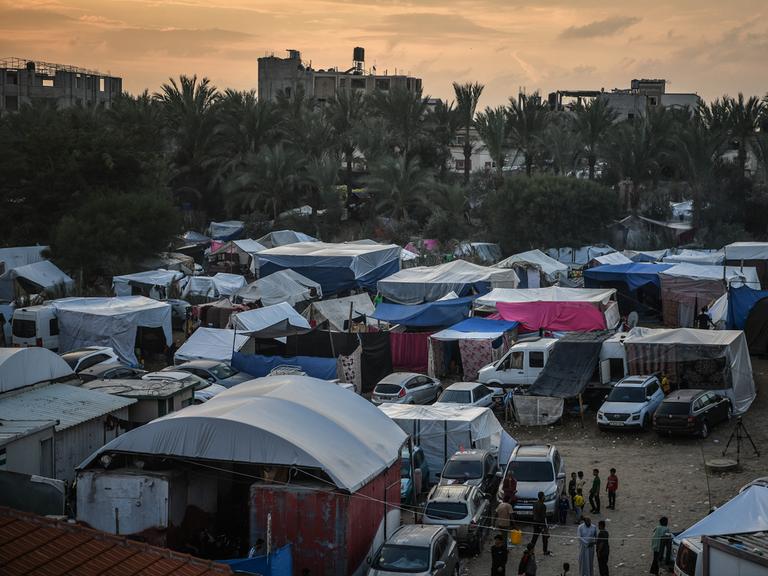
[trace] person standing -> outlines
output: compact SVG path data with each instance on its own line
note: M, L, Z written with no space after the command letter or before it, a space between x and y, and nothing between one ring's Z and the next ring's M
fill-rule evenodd
M512 527L512 521L514 512L513 507L509 502L503 501L498 504L495 512L496 518L496 529L507 539L509 531Z
M594 576L594 551L597 534L597 528L591 524L590 517L584 517L582 522L578 527L577 532L579 543L579 576Z
M670 536L670 532L668 526L668 517L660 517L658 526L654 530L652 534L652 543L653 561L650 569L650 573L659 576L659 564L662 560L662 553L666 542Z
M574 512L576 508L574 503L574 499L576 495L577 483L577 476L575 472L571 472L571 478L568 485L568 493L571 500L571 505Z
M528 543L518 566L518 576L535 576L537 567L536 562L534 544Z
M564 490L558 502L559 520L560 525L565 525L567 521L568 512L572 504L571 500L566 494Z
M503 501L508 502L513 505L516 501L517 483L513 470L508 470L503 483Z
M606 485L606 489L608 496L608 509L615 510L616 498L616 493L618 489L619 483L615 468L611 468L610 473L607 479Z
M600 489L601 481L599 477L599 469L593 469L593 479L589 495L589 501L592 514L600 514L601 509L600 494Z
M546 557L551 554L548 550L549 533L547 523L547 510L544 498L544 492L538 492L538 499L533 508L533 535L530 544L532 550L534 548L540 534L542 538L543 548L543 553Z
M696 317L696 328L704 330L709 330L710 326L714 328L714 324L708 311L708 307L704 305L701 309L701 313Z
M585 500L581 488L577 488L577 493L574 499L574 503L576 512L576 524L580 524L583 513L583 509L585 504Z
M491 559L491 576L506 576L506 566L508 559L508 552L506 543L503 537L498 533L494 538L494 544L490 547Z
M584 492L586 481L584 477L584 472L579 470L576 485L577 493L580 488Z
M609 569L608 564L610 548L609 547L609 534L607 530L605 521L602 520L598 522L598 532L596 542L596 553L599 572L599 576L609 576Z

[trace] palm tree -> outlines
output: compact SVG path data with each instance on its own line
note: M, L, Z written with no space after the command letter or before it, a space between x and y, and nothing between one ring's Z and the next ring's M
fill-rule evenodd
M526 174L529 178L532 174L532 167L535 154L540 149L541 136L549 120L549 112L547 106L541 103L541 99L538 92L528 95L521 93L517 100L510 98L510 104L507 110L509 121L510 131L514 145L523 152L525 158Z
M426 203L426 196L431 189L432 183L431 175L421 167L418 160L404 155L390 157L374 166L368 180L368 190L377 201L377 210L389 209L390 216L395 219L408 219L411 209L417 205Z
M618 117L618 114L603 97L597 97L586 104L577 106L574 112L574 129L581 139L587 159L589 168L589 179L593 180L595 176L595 166L597 158L598 147L602 144L606 135Z
M346 91L342 90L337 92L336 96L325 110L326 117L333 130L336 140L343 155L346 166L346 176L347 198L351 198L352 190L352 169L355 150L357 146L357 127L363 115L363 103L362 92L357 90Z
M453 102L448 103L442 100L438 100L436 104L428 115L426 121L430 138L435 148L435 165L439 173L439 177L440 181L445 181L449 163L452 159L451 146L453 144L458 127L458 123L459 119L455 108Z
M563 174L567 175L575 168L578 158L582 151L580 141L573 127L573 117L567 114L556 114L551 116L550 120L541 135L541 145L551 163L554 174L558 175Z
M312 210L311 215L317 236L319 236L319 230L317 222L317 209L321 204L336 217L340 218L341 209L337 187L340 158L335 153L325 152L318 158L311 158L306 166L306 183L309 190L308 195L308 200Z
M475 113L479 100L485 86L478 83L469 83L460 84L454 81L453 86L456 98L456 102L457 114L459 118L460 125L464 132L464 142L463 146L464 160L464 181L466 184L469 180L472 145L470 138L470 130L474 123Z
M387 92L380 91L372 94L369 98L369 102L374 113L383 119L392 140L391 146L395 155L408 155L417 140L424 132L428 98L423 98L420 91L410 91L401 87L397 87Z
M503 169L506 157L510 144L509 138L510 132L509 127L508 116L504 107L500 106L495 108L486 107L485 111L477 114L477 118L475 124L478 132L496 166L497 175L499 180L503 179Z
M725 98L727 131L732 142L738 145L738 163L740 175L744 175L746 167L747 153L753 146L756 135L767 109L765 103L756 96L752 96L745 100L744 95L740 92L736 98Z

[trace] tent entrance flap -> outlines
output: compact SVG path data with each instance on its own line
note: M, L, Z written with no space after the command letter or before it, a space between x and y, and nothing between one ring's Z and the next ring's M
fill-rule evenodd
M546 396L566 399L576 397L582 393L597 368L602 344L610 335L610 332L595 332L589 333L571 334L557 341L548 361L534 383L529 387L529 394L535 396Z
M520 425L531 426L545 426L553 424L562 418L564 410L564 400L561 398L538 396L514 395L513 400L516 420Z

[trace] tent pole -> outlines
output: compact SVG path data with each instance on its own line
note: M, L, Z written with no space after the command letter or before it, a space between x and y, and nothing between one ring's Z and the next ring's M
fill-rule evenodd
M349 311L348 328L348 332L350 333L352 332L352 328L353 308L353 302L350 302Z
M579 398L579 405L580 411L579 409L580 414L581 426L583 429L584 425L584 415L583 402L582 393L579 393L578 400Z

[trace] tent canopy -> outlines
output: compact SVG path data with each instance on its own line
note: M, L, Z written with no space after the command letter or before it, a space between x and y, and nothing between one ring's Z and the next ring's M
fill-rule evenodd
M245 287L247 283L244 276L238 274L224 273L219 272L212 278L218 294L224 296L232 296L239 290Z
M235 329L239 332L259 338L277 338L309 332L311 328L307 320L288 304L284 302L278 304L241 312L231 316Z
M520 281L513 269L480 266L460 259L447 263L431 267L421 266L402 270L378 282L378 291L386 299L399 304L418 304L435 301L451 292L455 292L458 296L467 296L474 293L483 294L495 287L515 288Z
M645 262L652 263L660 261L670 252L666 248L661 250L646 250L644 251L628 250L623 251L623 254L629 258L634 262Z
M374 290L377 281L399 270L401 248L395 245L337 244L318 242L300 242L266 250L257 254L259 265L259 275L263 277L282 269L292 269L320 284L324 295L333 295L343 291L358 288Z
M743 330L751 311L756 304L762 300L768 297L768 290L757 290L747 286L731 287L728 294L728 314L727 325L729 329Z
M31 284L42 292L60 292L63 294L68 294L74 289L75 285L74 280L62 271L50 261L46 260L25 265L12 270L12 277L18 280L20 279Z
M573 265L582 266L588 263L595 258L599 256L615 252L615 249L609 246L601 245L590 245L577 248L567 247L547 249L546 254L555 259L567 265Z
M246 382L222 392L204 404L186 408L123 434L100 449L81 464L81 468L95 461L104 453L125 453L175 457L187 459L255 464L305 467L323 470L340 489L355 492L397 461L400 449L407 437L401 429L365 399L329 382L301 376L271 376Z
M350 313L350 304L352 307L352 317L354 321L362 316L371 317L373 316L375 309L372 301L368 294L363 293L355 295L341 298L317 301L312 303L305 312L305 317L319 324L327 320L332 330L341 332L347 329L346 323L349 321Z
M595 257L593 260L597 262L601 265L628 264L633 261L620 252L617 251Z
M271 305L285 302L293 306L301 302L307 301L322 296L322 288L319 284L292 270L281 270L259 279L234 293L234 301L248 303L260 302L264 305Z
M450 326L469 316L473 297L463 297L410 306L406 305L386 303L380 303L375 310L372 317L379 320L411 327Z
M724 247L723 250L728 261L735 260L768 260L768 242L735 242Z
M26 348L0 348L0 393L42 382L59 380L76 377L69 365L57 354L47 349L38 347L30 347Z
M199 327L184 343L175 353L174 360L176 364L194 360L212 360L227 363L231 362L233 351L238 351L249 341L249 336L227 329Z
M30 246L28 247L18 247L0 248L0 301L12 301L15 296L12 274L13 269L44 260L43 252L48 250L48 246Z
M724 262L724 253L721 251L704 251L698 250L682 249L676 253L664 256L662 260L667 263L685 263L705 265L722 265Z
M277 231L273 231L263 236L257 240L258 243L264 246L268 249L291 244L310 242L317 242L319 241L315 238L303 233L291 230L281 230Z
M631 263L627 264L605 265L592 268L584 271L585 283L593 287L605 282L622 282L626 284L629 290L633 292L646 285L653 285L660 289L659 273L666 271L674 265L668 264Z
M512 268L516 266L533 267L540 270L548 282L555 282L562 276L567 276L568 270L568 266L549 256L540 250L536 249L513 255L503 260L494 266L501 268Z
M110 298L67 298L53 301L52 305L56 308L60 328L59 341L59 351L64 352L87 346L108 346L113 348L121 360L133 366L138 365L134 350L138 327L162 328L166 344L170 346L172 342L171 306L167 303L140 296L126 296Z
M606 329L606 316L599 308L588 302L548 302L539 301L524 303L512 303L498 302L496 306L499 314L504 320L519 322L526 333L542 329L554 331L578 331L582 332Z
M760 286L760 282L756 268L752 267L717 266L713 265L703 265L688 263L680 263L660 272L660 276L677 277L682 277L700 280L718 280L723 281L730 285L740 286L745 284L757 290Z
M469 339L487 340L486 339L494 340L502 336L508 331L514 330L519 326L517 321L498 320L478 317L470 317L446 329L431 335L431 339L446 341Z
M768 530L768 488L754 484L675 537L675 541L679 542L686 538L701 536L712 536Z
M244 224L242 221L234 220L219 222L211 222L209 226L210 237L215 240L225 241L237 238L243 232Z
M587 302L597 305L607 305L616 293L616 289L595 289L551 287L531 289L518 289L496 288L487 294L479 297L475 301L475 307L486 307L495 308L498 302L516 303L543 302Z
M159 269L113 277L112 285L115 296L132 296L132 286L139 286L157 290L160 289L165 291L164 297L169 297L169 292L173 284L184 278L184 273L179 271L172 271L163 269Z

